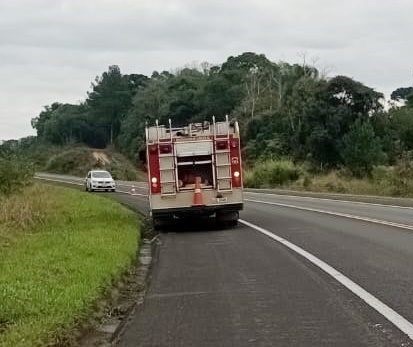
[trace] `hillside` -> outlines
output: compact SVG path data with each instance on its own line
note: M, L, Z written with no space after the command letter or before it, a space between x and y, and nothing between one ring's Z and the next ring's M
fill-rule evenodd
M115 179L126 180L145 180L145 174L135 165L123 155L113 150L96 149L80 146L81 147L63 148L58 152L52 155L45 164L42 170L43 171L54 173L68 174L78 176L85 176L90 169L104 169L110 171Z

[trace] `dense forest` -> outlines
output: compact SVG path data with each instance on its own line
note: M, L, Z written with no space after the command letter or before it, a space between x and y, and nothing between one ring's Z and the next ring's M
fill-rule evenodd
M56 102L46 106L42 112L31 121L37 132L37 138L24 140L61 145L83 143L91 147L102 148L111 145L135 161L139 148L143 146L144 125L157 119L166 123L169 117L175 125L208 119L214 114L218 119L227 114L240 121L245 155L247 166L257 161L288 159L295 163L303 163L312 170L325 171L344 167L351 174L358 177L369 175L376 165L393 165L410 156L413 146L413 87L402 87L394 91L391 96L393 102L391 107L385 107L383 94L349 77L343 76L325 77L312 65L270 61L264 55L247 52L235 57L231 56L221 65L201 64L196 67L186 67L173 72L153 72L150 77L139 74L123 74L116 64L94 80L84 102L75 105Z

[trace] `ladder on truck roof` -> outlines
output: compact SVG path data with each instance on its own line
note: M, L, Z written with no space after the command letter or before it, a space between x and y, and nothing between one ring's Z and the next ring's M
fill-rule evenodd
M230 160L230 127L228 117L226 114L225 122L215 122L215 116L213 116L213 138L215 169L216 185L217 191L222 192L228 192L232 191L231 161ZM221 142L223 145L221 146Z
M175 153L173 145L172 132L171 121L169 118L169 138L163 138L163 141L160 141L159 132L160 127L159 126L158 120L156 120L157 135L158 151L160 178L161 196L176 196L176 184L177 180L175 166L176 168L176 160ZM163 153L162 149L164 146L168 146L169 150L163 151L166 153Z

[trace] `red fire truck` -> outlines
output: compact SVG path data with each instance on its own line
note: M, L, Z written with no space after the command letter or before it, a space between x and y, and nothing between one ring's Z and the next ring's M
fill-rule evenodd
M212 122L192 123L183 127L173 128L169 119L169 126L159 125L157 120L155 126L146 126L146 149L150 207L154 226L158 228L174 219L200 215L210 216L214 215L219 222L235 225L239 217L238 211L243 208L243 190L239 127L236 121L228 121L228 115L224 121L216 122L214 116Z

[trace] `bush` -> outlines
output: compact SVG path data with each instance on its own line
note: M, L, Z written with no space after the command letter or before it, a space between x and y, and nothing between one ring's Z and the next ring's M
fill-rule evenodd
M135 167L122 155L117 153L112 154L112 159L109 167L108 168L112 174L115 179L131 181L137 180L137 171Z
M377 185L381 186L385 194L389 195L404 196L413 196L413 161L407 157L402 159L396 164L398 165L388 167L384 166L378 166L373 168L372 173L372 181Z
M254 188L269 186L280 186L290 182L296 181L300 176L301 169L295 165L292 161L288 160L267 160L262 162L257 163L252 170L247 170L244 175L244 180L245 186L250 187L256 187Z
M45 169L48 172L63 174L68 174L79 175L83 176L92 168L91 163L95 162L91 151L86 148L74 148L59 153L51 157L47 163Z
M372 169L371 176L372 180L377 183L380 183L391 180L391 178L394 174L394 167L379 165L380 166L376 166Z
M10 195L12 192L19 191L24 187L30 184L32 180L34 173L34 169L32 164L24 159L13 155L5 157L0 157L0 195Z

